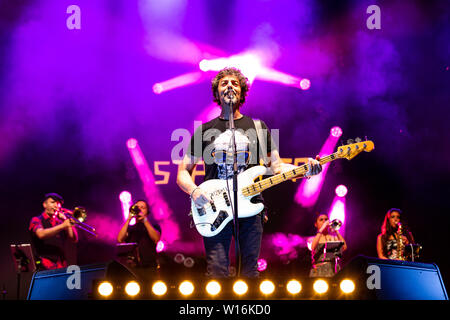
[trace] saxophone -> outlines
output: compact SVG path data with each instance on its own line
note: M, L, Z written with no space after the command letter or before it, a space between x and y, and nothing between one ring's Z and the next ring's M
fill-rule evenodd
M404 250L405 246L403 242L402 235L402 225L399 221L398 225L397 236L398 234L397 243L397 249L398 253L397 258L400 260L405 260Z

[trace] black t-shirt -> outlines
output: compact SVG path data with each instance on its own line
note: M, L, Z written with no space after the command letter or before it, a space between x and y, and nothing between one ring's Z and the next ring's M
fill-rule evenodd
M156 265L157 259L156 244L150 237L145 226L143 222L137 222L136 224L128 227L128 235L124 242L137 243L140 261L139 266L148 267L155 267ZM159 225L151 223L154 229L161 233L161 229Z
M233 162L231 141L232 135L229 126L228 120L216 118L198 127L191 140L189 147L188 154L204 160L205 164L205 181L211 179L228 179L232 177L233 171ZM236 130L235 132L237 156L238 172L239 173L258 164L262 154L276 150L276 146L265 123L261 120L261 128L265 141L260 145L253 119L247 116L244 116L239 119L234 120ZM262 150L266 147L266 151Z

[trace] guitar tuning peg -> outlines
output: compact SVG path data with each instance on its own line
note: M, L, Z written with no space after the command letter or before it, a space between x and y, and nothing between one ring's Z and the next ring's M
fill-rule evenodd
M354 140L352 139L348 139L347 142L347 144L353 144L354 142Z
M358 137L354 140L358 143L362 141L362 139Z

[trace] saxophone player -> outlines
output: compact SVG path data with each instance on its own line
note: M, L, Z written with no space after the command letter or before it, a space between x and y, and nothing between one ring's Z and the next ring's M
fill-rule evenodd
M405 246L414 243L414 239L411 233L402 225L401 220L402 210L395 208L390 208L386 214L381 228L381 232L377 238L377 252L380 259L402 260L406 260L405 253Z

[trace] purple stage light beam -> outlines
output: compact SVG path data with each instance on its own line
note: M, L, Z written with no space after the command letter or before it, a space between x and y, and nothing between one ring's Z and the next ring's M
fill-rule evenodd
M257 54L248 52L244 52L244 53L223 58L211 59L204 59L200 61L199 66L200 70L204 72L211 71L219 71L227 67L234 67L240 70L248 79L250 84L252 83L263 68L261 58Z
M335 189L342 187L346 188L345 189L345 193L344 193L342 188L339 191L339 195L337 190L336 191L336 195L333 200L333 202L330 208L329 214L328 214L330 221L337 219L341 221L342 225L339 231L344 237L345 230L346 208L346 199L347 189L346 187L342 185Z
M161 239L166 243L171 243L179 238L179 229L177 224L171 219L172 211L164 199L156 185L154 177L140 148L136 139L132 138L127 141L127 146L131 157L143 184L143 188L152 213L155 219L159 221L161 225L162 231Z
M299 204L305 207L312 207L316 202L319 196L330 163L328 163L323 165L323 169L321 173L312 177L309 179L303 179L299 187L295 196L295 201ZM342 130L338 127L334 127L330 130L330 134L320 150L319 155L320 157L328 155L333 153L335 147L339 139L342 134Z
M178 76L168 80L154 84L152 89L155 94L160 94L167 91L197 83L203 80L204 76L203 72L193 72Z
M132 198L131 194L127 191L122 191L119 196L119 198L122 204L122 208L124 220L125 222L128 218L129 214L129 210L132 204ZM130 225L134 225L136 222L135 218L134 218L130 221Z

